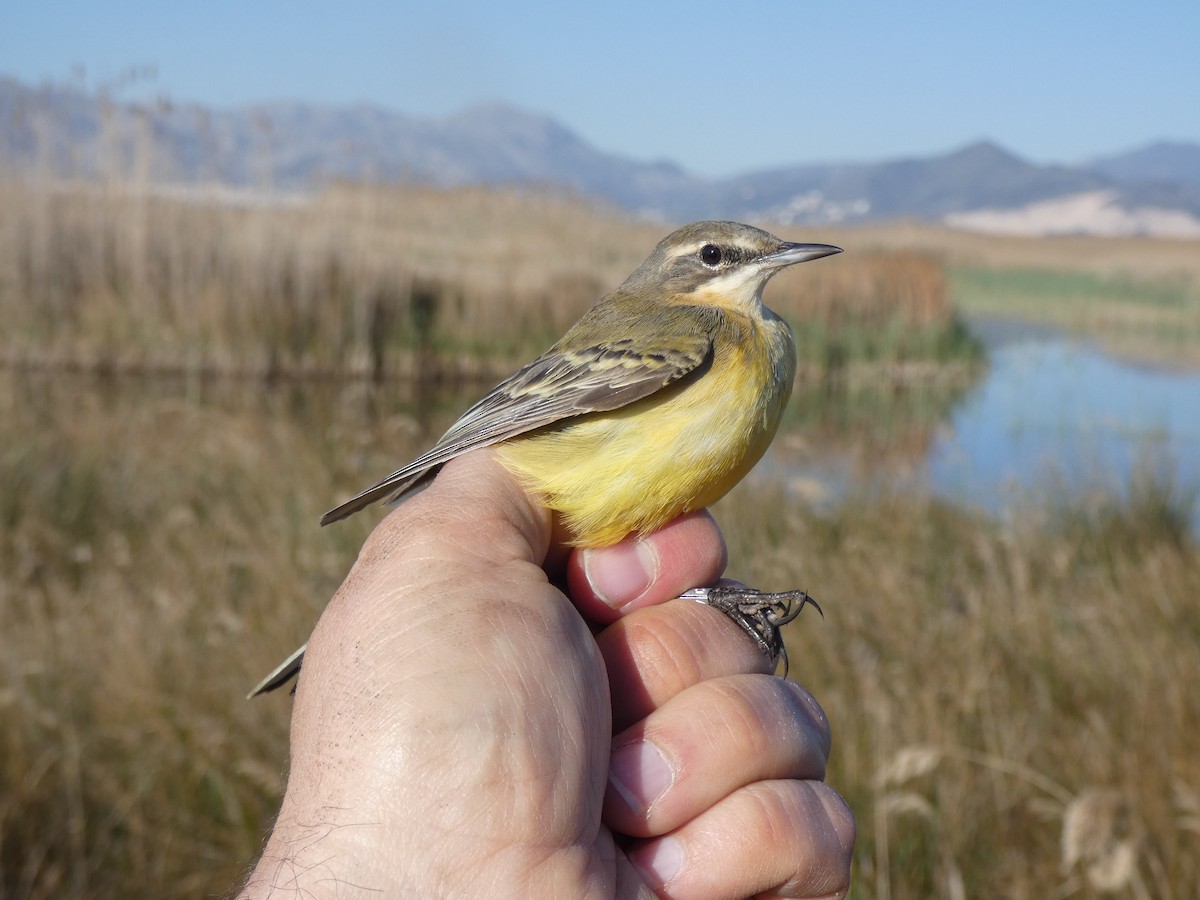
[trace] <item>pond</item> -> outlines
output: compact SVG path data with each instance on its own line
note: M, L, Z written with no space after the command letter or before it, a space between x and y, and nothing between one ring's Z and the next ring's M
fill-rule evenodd
M1167 370L1113 358L1091 343L1048 332L984 321L973 324L989 350L990 372L952 410L930 448L922 473L934 491L1002 513L1013 499L1046 490L1064 490L1071 495L1094 490L1127 491L1136 475L1150 475L1183 491L1200 489L1200 372ZM1193 509L1193 529L1200 532L1200 510Z

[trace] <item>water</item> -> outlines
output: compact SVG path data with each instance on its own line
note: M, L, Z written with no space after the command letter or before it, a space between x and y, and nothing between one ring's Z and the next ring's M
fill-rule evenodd
M1160 370L1111 358L1092 344L1044 332L997 332L983 324L982 334L989 346L990 371L980 384L961 401L941 427L925 461L924 476L936 492L998 512L1004 511L1014 497L1053 486L1074 493L1096 489L1126 491L1135 473L1148 469L1184 489L1200 487L1200 373ZM1194 529L1200 533L1200 510L1193 510Z
M864 486L912 486L1003 515L1018 501L1052 491L1074 493L1097 490L1120 497L1138 472L1149 470L1184 490L1200 488L1200 371L1165 371L1112 358L1094 346L1052 332L975 323L989 348L990 367L977 383L906 392L888 384L852 395L821 390L797 392L776 440L754 477L782 479L794 495L821 507L835 504L846 492ZM18 409L40 410L47 421L75 422L80 412L92 409L105 418L128 419L133 441L146 411L164 407L172 415L215 415L231 433L264 419L295 430L297 443L320 452L350 489L375 479L425 448L487 387L479 385L433 393L416 385L303 382L281 386L162 379L102 381L68 377L26 379L0 372L0 418ZM1193 511L1193 531L1200 535L1200 503ZM20 444L23 432L19 428L6 439Z

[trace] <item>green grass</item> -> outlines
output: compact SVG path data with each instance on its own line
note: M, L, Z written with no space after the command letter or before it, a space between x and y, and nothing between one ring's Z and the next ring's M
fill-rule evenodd
M888 380L899 383L905 381L905 367L932 365L939 367L941 377L957 374L955 367L968 371L984 363L983 349L958 317L920 327L894 318L879 325L864 326L852 323L829 324L821 321L792 321L802 373L815 373L821 377L836 377L852 367L882 368Z
M1049 325L1098 340L1113 352L1153 362L1195 365L1200 362L1200 290L1182 276L1135 277L1129 274L1106 275L1082 270L954 266L947 271L956 304L965 314L994 316Z
M1152 280L1145 281L1127 277L1107 277L1084 271L1025 269L960 268L951 269L953 284L960 297L970 308L998 312L1011 304L1055 302L1066 311L1081 314L1086 307L1095 304L1119 303L1137 308L1180 310L1195 308L1196 298L1183 281Z

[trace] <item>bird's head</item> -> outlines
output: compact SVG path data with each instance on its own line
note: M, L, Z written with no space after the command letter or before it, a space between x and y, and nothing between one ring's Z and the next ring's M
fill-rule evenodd
M757 227L734 222L718 221L700 221L682 227L664 238L646 260L627 279L622 288L633 291L657 290L668 297L675 296L686 302L704 302L751 311L761 303L762 289L773 274L788 266L841 252L841 248L831 245L787 242Z

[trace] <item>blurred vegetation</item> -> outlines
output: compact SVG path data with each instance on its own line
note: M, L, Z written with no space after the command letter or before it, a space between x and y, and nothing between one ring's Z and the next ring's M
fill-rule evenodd
M557 197L497 192L339 187L307 203L223 203L95 187L40 188L3 181L0 195L0 521L0 898L184 897L227 892L256 852L278 806L287 753L287 696L246 703L244 692L306 636L375 519L367 515L323 531L314 522L328 505L427 446L492 379L545 346L642 259L664 230ZM802 363L797 395L766 461L715 510L731 543L731 575L765 587L809 587L826 611L789 627L793 673L822 699L835 728L832 783L847 796L860 822L854 897L1090 896L1191 897L1200 879L1200 691L1200 551L1188 531L1197 487L1171 482L1148 465L1129 491L1066 497L1047 485L1007 520L986 519L916 493L887 490L888 474L915 467L981 362L952 305L957 294L1010 307L1029 289L1073 303L1076 288L1125 306L1118 284L1177 284L1187 307L1193 258L1170 242L1059 242L993 240L900 224L891 228L788 236L842 243L851 253L778 276L766 297L796 328ZM845 463L859 488L833 502L801 474L819 449ZM1169 292L1138 297L1157 316L1174 302Z
M1055 269L956 267L949 273L956 299L965 313L1015 319L1048 325L1096 339L1113 353L1157 363L1194 365L1200 362L1200 285L1191 284L1183 275L1138 277L1126 273L1106 275L1086 271Z
M852 496L827 515L815 516L802 505L775 502L768 488L751 484L716 512L731 541L731 569L751 584L809 586L826 613L789 626L793 676L815 692L832 719L836 745L828 780L844 792L860 823L853 896L906 898L1094 896L1187 897L1200 882L1200 762L1192 740L1200 730L1200 605L1200 552L1186 529L1196 493L1169 484L1145 485L1128 497L1099 495L1053 505L1037 502L1002 524L916 494Z
M600 296L620 283L662 236L663 228L639 225L567 198L467 189L451 191L344 186L303 202L223 202L114 187L52 187L0 181L0 314L7 325L0 339L0 360L10 365L101 372L186 372L270 377L331 376L493 379L548 347ZM797 326L801 340L805 375L818 377L860 363L887 365L893 378L907 362L979 358L956 318L939 264L915 252L868 251L780 276L768 299Z
M313 523L329 502L420 449L452 420L464 399L446 395L418 405L405 387L303 383L247 392L238 382L111 380L9 374L0 377L0 769L0 897L188 897L226 891L255 853L277 807L287 752L287 696L247 703L244 691L306 636L375 518L367 515L324 531ZM731 543L731 575L767 587L807 586L824 605L825 618L803 616L788 632L794 675L819 696L834 723L835 749L830 779L852 804L860 823L855 896L922 897L1088 895L1099 882L1087 869L1108 863L1128 896L1185 897L1200 880L1200 763L1192 739L1200 730L1200 553L1186 529L1194 493L1151 475L1131 494L1035 505L1000 523L921 496L876 488L831 504L803 503L785 465L836 429L849 398L837 395L821 414L820 386L798 398L803 413L778 441L771 461L715 509ZM842 437L835 451L877 470L919 452L925 429L890 422L884 436ZM1093 850L1063 869L1063 842L1092 816ZM1122 812L1117 826L1091 808L1102 800ZM869 420L876 399L855 394Z
M896 222L847 230L821 229L821 240L884 253L915 252L943 266L955 308L963 315L996 317L1048 325L1070 334L1088 337L1123 357L1155 365L1200 366L1200 253L1196 240L1136 237L1106 238L1084 236L1026 237L978 233L913 222Z

